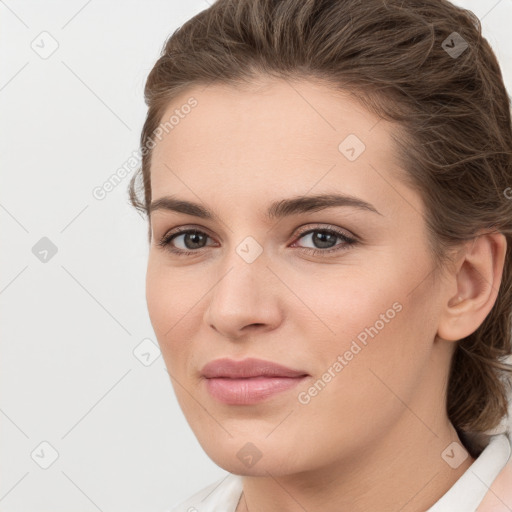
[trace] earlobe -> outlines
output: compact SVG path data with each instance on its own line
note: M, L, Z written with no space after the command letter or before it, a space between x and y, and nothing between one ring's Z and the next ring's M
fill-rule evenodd
M443 309L440 319L437 334L439 338L448 341L456 341L464 338L475 332L485 319L494 305L497 298L502 276L507 244L506 237L501 233L486 233L476 237L462 256L461 261L457 266L458 270L452 277L456 282L456 293L450 297Z

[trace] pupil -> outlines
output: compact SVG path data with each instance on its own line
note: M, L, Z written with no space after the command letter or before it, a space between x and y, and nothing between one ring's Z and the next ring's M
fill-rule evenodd
M192 233L189 233L188 236L189 237L192 239L196 240L192 242L192 245L202 238L203 238L201 234L196 232ZM190 244L187 243L187 235L185 238L185 245L190 249L197 248L195 247L190 247Z
M328 247L332 247L332 244L329 244L329 238L335 239L334 235L330 233L321 232L317 232L317 234L313 237L316 245L317 241L318 242L322 248ZM327 242L326 244L326 240L327 238ZM331 240L331 242L333 241L335 240Z

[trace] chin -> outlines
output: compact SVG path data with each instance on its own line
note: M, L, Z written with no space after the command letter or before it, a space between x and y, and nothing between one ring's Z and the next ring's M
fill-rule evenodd
M241 462L237 458L223 456L221 459L215 459L211 457L214 463L226 471L242 476L260 476L267 477L270 475L274 477L279 477L297 472L297 469L289 467L289 461L284 460L286 456L279 457L274 454L272 456L268 456L265 461L263 457L252 466L249 466Z
M299 454L296 445L287 445L286 439L281 439L276 435L275 439L265 439L267 434L253 436L244 434L227 439L223 437L222 439L209 437L207 442L198 438L203 449L210 459L218 466L231 473L244 476L281 476L306 470L296 458ZM292 442L293 436L286 437ZM290 457L290 453L294 453L294 457Z

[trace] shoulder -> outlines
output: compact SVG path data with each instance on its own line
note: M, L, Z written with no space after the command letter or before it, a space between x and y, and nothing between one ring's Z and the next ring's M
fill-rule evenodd
M224 512L235 512L236 507L242 491L242 482L240 476L229 473L226 476L199 490L194 494L185 500L164 511L165 512L212 512L221 510ZM222 510L219 506L223 506Z

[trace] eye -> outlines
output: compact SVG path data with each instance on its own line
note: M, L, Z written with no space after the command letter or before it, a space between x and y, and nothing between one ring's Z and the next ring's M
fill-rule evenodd
M159 246L166 248L170 252L180 255L190 255L199 252L204 246L203 244L209 236L205 233L197 229L192 229L178 228L171 233L167 233L158 243ZM185 245L185 248L177 248L170 243L180 238L183 237L181 243Z
M298 246L299 249L310 254L317 255L323 255L348 249L357 243L357 239L348 235L337 228L330 225L328 227L322 226L317 226L306 231L302 231L296 240L304 239L317 246L313 248ZM210 238L208 234L198 229L186 228L179 227L163 236L157 244L175 255L184 256L197 254L206 247L207 238ZM184 246L180 248L174 245L181 237L181 241L177 244ZM336 240L341 240L343 243L336 243Z
M312 229L302 232L298 240L303 239L317 246L317 248L299 247L303 250L313 255L331 253L349 249L351 247L357 243L356 239L348 235L336 228L329 226L328 228L319 226ZM337 239L343 240L341 244L336 244Z

